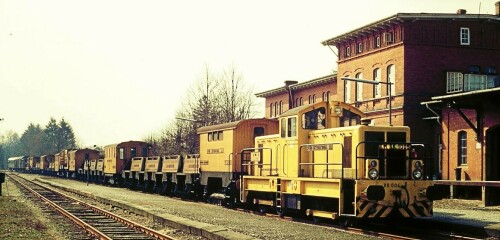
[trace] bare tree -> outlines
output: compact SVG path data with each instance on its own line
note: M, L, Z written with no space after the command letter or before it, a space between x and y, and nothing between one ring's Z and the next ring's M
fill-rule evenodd
M184 101L186 104L179 109L176 114L176 119L169 123L165 129L159 134L155 136L152 135L146 140L155 146L158 152L163 154L194 153L199 153L199 138L197 132L199 127L225 123L250 118L255 116L255 98L253 94L253 89L246 86L243 80L242 74L232 65L220 73L212 73L206 64L205 71L202 76L188 92Z

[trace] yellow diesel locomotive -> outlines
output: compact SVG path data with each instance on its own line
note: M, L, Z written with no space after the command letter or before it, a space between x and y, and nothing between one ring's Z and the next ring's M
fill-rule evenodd
M408 217L427 217L433 214L433 201L438 197L432 181L425 178L424 167L429 159L423 157L428 155L425 144L410 142L410 128L402 126L375 126L365 123L363 114L360 110L342 102L330 101L301 106L290 110L279 116L279 133L255 138L255 147L241 150L241 173L239 185L240 202L256 206L262 211L273 209L282 214L289 212L302 212L316 219L326 218L333 219Z

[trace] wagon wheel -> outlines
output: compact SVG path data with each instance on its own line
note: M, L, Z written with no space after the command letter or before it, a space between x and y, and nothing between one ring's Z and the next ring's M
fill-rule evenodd
M267 206L265 205L258 205L258 210L260 214L264 215L267 211Z
M283 208L276 208L276 212L277 214L280 218L284 218L285 214L285 209Z

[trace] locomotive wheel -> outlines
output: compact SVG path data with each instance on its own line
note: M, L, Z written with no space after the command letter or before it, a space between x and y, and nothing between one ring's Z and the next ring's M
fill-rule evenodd
M337 223L339 226L344 228L349 227L353 225L353 219L349 217L342 217L342 216L337 219Z

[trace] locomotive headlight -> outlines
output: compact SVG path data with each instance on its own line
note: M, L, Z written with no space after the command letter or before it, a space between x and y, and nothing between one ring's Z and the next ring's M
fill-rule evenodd
M412 178L415 180L419 180L423 178L423 165L424 165L422 160L414 160L412 163Z
M422 171L421 169L415 169L413 172L413 179L420 180L422 177L423 176Z
M379 174L379 172L375 169L370 169L368 173L370 179L374 180L378 178Z
M414 161L414 164L415 168L420 168L422 166L421 161Z

